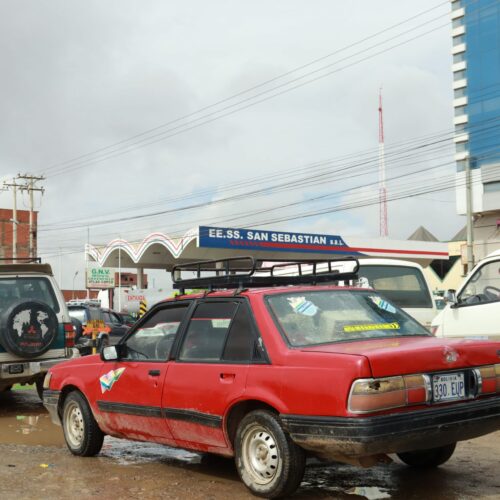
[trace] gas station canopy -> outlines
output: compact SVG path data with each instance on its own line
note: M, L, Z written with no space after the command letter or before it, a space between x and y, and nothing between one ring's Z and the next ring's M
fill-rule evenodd
M86 245L86 253L90 260L96 262L103 267L151 269L163 269L170 271L174 265L203 260L218 259L251 255L257 259L286 261L299 259L306 260L319 260L347 256L355 256L359 258L392 258L412 261L427 266L432 260L448 260L448 245L443 243L408 240L392 240L384 238L372 239L361 239L331 235L307 233L296 233L268 230L201 226L189 231L181 237L173 238L161 233L152 233L140 242L130 242L120 239L114 240L104 246Z

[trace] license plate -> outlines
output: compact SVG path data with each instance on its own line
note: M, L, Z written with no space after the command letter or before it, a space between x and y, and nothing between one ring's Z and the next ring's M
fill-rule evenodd
M441 402L465 399L465 390L464 373L454 373L452 374L435 375L432 377L433 399L434 402Z
M9 365L8 370L9 374L20 374L24 372L24 368L23 364L11 364L13 365Z

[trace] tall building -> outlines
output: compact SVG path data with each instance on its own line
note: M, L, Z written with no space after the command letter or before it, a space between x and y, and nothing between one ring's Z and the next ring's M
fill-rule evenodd
M454 115L456 154L456 188L457 214L466 215L466 167L468 161L471 169L472 201L472 211L474 215L474 255L476 261L494 250L500 249L500 2L496 0L451 0L452 12Z

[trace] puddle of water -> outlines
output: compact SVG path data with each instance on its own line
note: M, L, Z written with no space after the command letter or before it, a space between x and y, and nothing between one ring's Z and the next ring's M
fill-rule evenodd
M0 428L0 442L14 444L52 446L61 446L65 445L62 429L60 426L53 424L48 414L40 415L28 415L2 416Z
M348 494L360 496L367 498L367 500L381 500L391 498L391 495L385 490L381 488L375 487L354 487L344 492Z

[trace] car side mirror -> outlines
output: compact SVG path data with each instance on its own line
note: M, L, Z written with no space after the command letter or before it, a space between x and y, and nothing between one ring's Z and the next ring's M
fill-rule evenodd
M103 348L100 354L101 360L106 361L110 361L119 360L125 357L127 352L127 348L125 344L116 344L118 345L107 346Z
M456 290L450 289L444 293L443 298L446 304L450 303L452 306L457 304L458 303L456 295Z
M107 346L103 348L100 354L101 360L103 361L107 361L118 360L119 358L118 353L118 349L117 351L116 346L112 345L114 346Z

